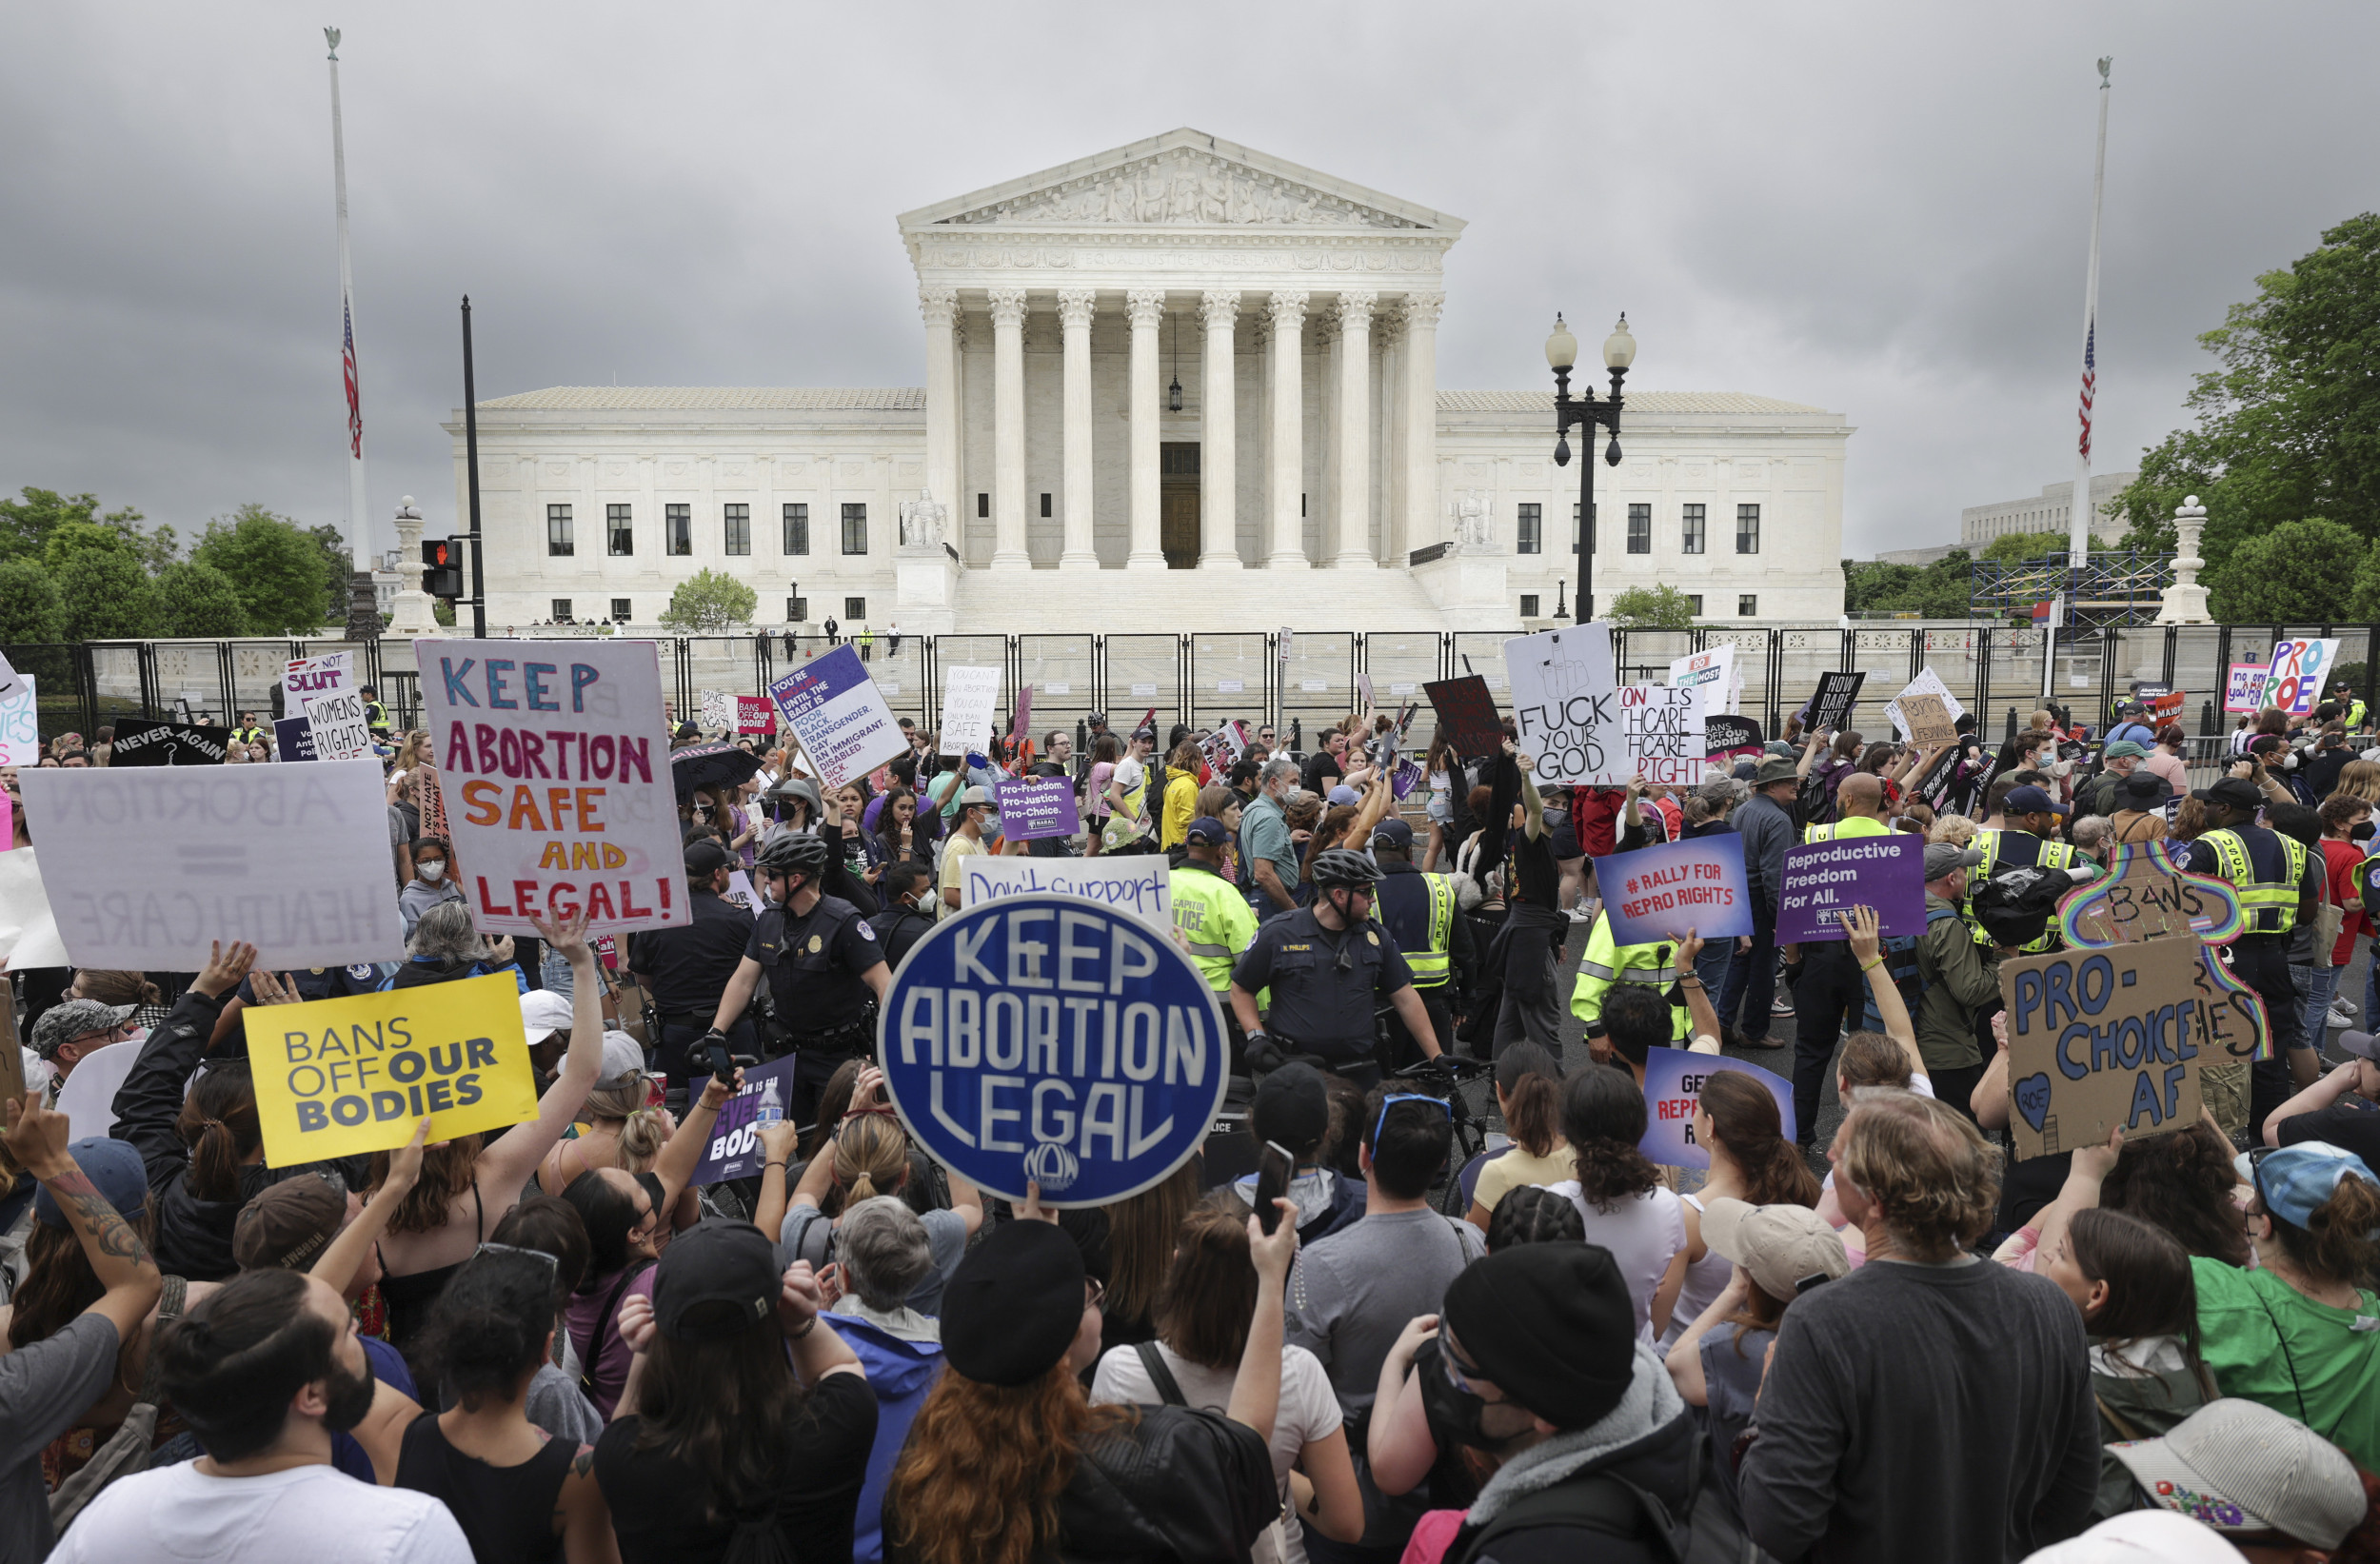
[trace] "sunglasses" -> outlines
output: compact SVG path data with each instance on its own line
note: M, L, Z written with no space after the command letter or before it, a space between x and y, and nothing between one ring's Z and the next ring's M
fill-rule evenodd
M550 1273L558 1276L559 1262L556 1257L544 1251L495 1242L481 1242L474 1252L474 1257L481 1255L498 1254L526 1257L542 1262Z
M1098 1308L1102 1307L1105 1295L1104 1283L1094 1277L1086 1277L1086 1308Z
M1384 1098L1376 1124L1373 1144L1377 1147L1380 1140L1388 1112L1400 1102L1425 1103L1447 1115L1451 1123L1452 1112L1451 1105L1445 1099L1425 1094L1397 1094Z

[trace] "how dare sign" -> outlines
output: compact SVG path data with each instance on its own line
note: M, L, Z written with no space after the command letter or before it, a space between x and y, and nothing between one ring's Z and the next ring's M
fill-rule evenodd
M1228 1073L1222 1018L1213 990L1172 941L1131 915L1070 896L1030 895L976 905L944 919L912 949L884 999L877 1047L889 1096L910 1132L938 1161L993 1194L1021 1201L1036 1182L1044 1203L1063 1208L1107 1204L1149 1188L1177 1169L1201 1144L1222 1100Z
M1741 836L1728 831L1595 860L1595 873L1614 939L1619 944L1638 944L1680 938L1692 927L1703 940L1752 935L1754 926L1747 892Z

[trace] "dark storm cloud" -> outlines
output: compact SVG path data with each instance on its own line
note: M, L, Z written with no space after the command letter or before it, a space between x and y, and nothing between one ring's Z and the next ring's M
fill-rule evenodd
M1846 551L1951 538L1960 506L2024 494L2071 475L2097 53L2116 55L2101 308L2099 469L2125 467L2177 421L2202 331L2338 219L2375 205L2365 79L2380 27L2368 7L2062 6L1325 7L566 7L339 4L318 18L268 5L10 8L0 24L0 485L90 489L188 532L250 498L311 522L346 519L325 53L317 22L340 24L371 506L381 547L397 495L416 494L437 530L455 504L442 419L460 400L454 301L475 296L483 396L562 383L916 385L922 337L894 213L1185 124L1464 217L1438 347L1441 386L1517 388L1545 383L1539 346L1557 307L1593 343L1623 307L1639 335L1638 388L1744 390L1821 404L1852 419Z

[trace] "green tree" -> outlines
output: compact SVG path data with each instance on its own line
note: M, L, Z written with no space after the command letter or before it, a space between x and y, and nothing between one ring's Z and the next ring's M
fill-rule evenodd
M2311 518L2281 524L2263 535L2237 541L2225 563L2209 572L2210 607L2218 622L2271 624L2323 624L2343 621L2375 557L2371 541L2340 523Z
M306 529L307 535L312 539L323 557L323 569L327 587L332 618L344 621L350 591L353 567L351 549L341 530L334 525L321 524Z
M1922 567L1885 562L1843 561L1846 613L1913 613L1925 618L1962 619L1969 616L1972 592L1972 559L1965 549L1954 549L1941 560Z
M2070 539L2064 531L2045 531L2007 533L1994 538L1976 557L1986 560L2013 564L2053 557L2063 559L2068 553Z
M159 612L156 592L132 544L115 528L87 521L66 520L50 528L43 547L41 566L54 583L64 607L64 637L70 641L149 638L156 633Z
M58 587L43 565L31 558L0 561L0 643L54 643L64 638L67 612Z
M2380 535L2380 377L2371 367L2380 358L2380 217L2368 211L2324 232L2320 247L2282 269L2260 275L2256 299L2231 307L2224 325L2199 338L2220 366L2197 376L2189 402L2197 421L2143 454L2139 478L2115 502L2130 524L2124 545L2162 551L2173 547L2172 512L2187 495L2196 494L2210 513L2201 546L2212 580L2242 546L2290 523L2311 518L2338 524L2367 541ZM2318 617L2301 607L2283 617L2298 621ZM2218 593L2215 614L2231 619Z
M1692 600L1674 586L1664 584L1652 587L1633 587L1616 594L1609 604L1606 617L1614 624L1630 628L1691 629L1696 615Z
M686 633L716 633L750 623L759 602L755 590L733 577L705 568L676 587L669 605L660 618L664 624Z
M41 555L51 532L62 525L74 522L112 527L130 540L145 542L150 536L140 530L141 513L129 507L100 516L97 498L89 492L71 496L28 486L17 501L0 499L0 559ZM157 531L170 558L172 530L162 526Z
M248 615L232 582L219 568L195 561L176 561L159 570L153 584L159 604L159 633L168 636L222 639L247 634Z
M290 521L249 502L229 518L214 518L192 551L191 561L213 567L230 582L245 610L248 633L258 635L314 635L332 618L343 618L344 600L331 600L321 544Z

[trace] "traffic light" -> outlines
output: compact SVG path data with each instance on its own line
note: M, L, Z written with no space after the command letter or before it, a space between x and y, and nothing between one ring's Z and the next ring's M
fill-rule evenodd
M466 595L460 547L454 539L423 540L421 546L423 565L422 589L427 594L440 599L459 600Z

